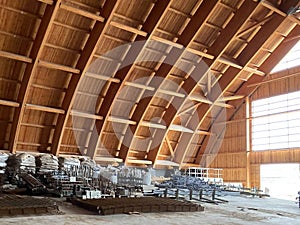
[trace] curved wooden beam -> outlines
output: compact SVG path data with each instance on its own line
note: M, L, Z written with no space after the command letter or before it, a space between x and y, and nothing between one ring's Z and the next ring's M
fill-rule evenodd
M207 61L208 70L213 66L215 62L219 59L234 39L239 34L240 30L244 25L251 17L256 10L256 9L260 7L259 4L254 2L250 0L251 1L245 1L231 20L224 30L222 30L220 34L212 46L208 49L208 53L214 56L214 60ZM184 105L186 101L183 101L178 111L176 111L172 108L168 108L164 116L164 120L170 120L171 125L173 123L180 113L181 109ZM195 90L196 86L195 83L193 86L193 81L187 80L183 85L183 89L190 95ZM181 163L181 159L185 157L186 151L185 152L186 147L181 149L177 149L178 151L175 150L175 156L174 161L180 164ZM153 161L154 159L154 165L157 157L162 148L162 144L159 148L155 148L150 156ZM164 140L167 136L170 130L169 126L163 135ZM191 134L182 134L183 136L180 142L186 143L185 140L185 136L189 136ZM190 128L196 129L195 124L192 124ZM200 114L198 118L202 118ZM209 106L205 105L204 108Z
M185 47L189 47L192 42L197 35L201 27L205 24L208 19L209 15L211 15L218 4L219 0L214 0L212 1L204 1L199 7L195 13L191 18L191 20L178 39L177 43ZM120 157L126 162L127 157L133 143L133 139L131 135L127 134L132 132L135 137L139 127L143 125L142 120L147 110L150 105L150 103L153 98L143 98L138 104L133 114L132 118L137 121L137 125L127 128L124 138L123 143L130 143L129 147L128 145L121 144ZM184 51L175 48L171 50L164 62L168 62L162 64L154 76L164 78L169 74L176 62L180 59L184 52ZM153 162L155 157L151 156L155 154L150 153L148 158ZM163 131L162 129L158 129L159 134L155 134L158 138ZM148 86L156 86L152 80ZM197 72L200 72L201 74L206 73L199 68ZM144 95L144 97L148 95L147 90ZM166 121L168 127L170 121ZM150 96L156 96L152 94L151 92Z
M238 58L238 61L242 63L242 65L247 66L251 61L257 54L262 47L265 42L269 40L271 36L275 33L279 26L283 24L289 18L276 14L273 18L264 25L263 25L261 29L255 36L243 51ZM241 71L231 67L225 72L224 76L220 79L219 83L224 93L229 88L232 83L237 78ZM195 163L199 164L201 161L201 157L203 153L206 149L208 147L209 151L215 146L208 146L208 141L208 140L207 138L203 141L196 158ZM292 7L299 3L299 1L289 1L291 2L286 2L281 6L281 10L285 11L291 7ZM207 115L211 109L211 108L204 110L199 107L199 110L204 111L203 116ZM220 144L217 136L215 140L218 144ZM189 142L190 143L193 137L190 137ZM201 166L207 166L206 164ZM199 126L202 124L200 122Z
M21 121L24 115L25 110L26 102L28 98L29 92L30 87L33 81L33 75L35 72L38 65L38 62L48 37L54 20L57 14L61 1L62 0L57 0L54 4L46 6L45 12L40 25L29 56L33 61L32 63L27 65L24 74L19 92L17 101L20 105L20 107L15 109L11 131L10 136L9 144L9 148L10 152L15 153L17 145L17 140L19 136L21 125Z
M121 1L115 0L106 1L100 13L102 18L104 18L104 22L97 20L91 32L78 61L76 65L76 69L80 71L80 76L73 75L69 84L69 86L63 101L62 107L65 111L65 114L59 115L58 118L53 137L51 151L53 155L58 155L67 121L71 111L80 82L82 81L96 51L97 46L100 40L110 25L111 20L114 12L117 8L120 2Z
M272 70L280 61L300 39L300 26L296 26L288 35L285 39L274 51L268 58L259 68L259 70L263 71L267 74L271 72ZM264 79L264 77L258 76L251 76L248 81L244 82L241 87L240 87L236 93L237 94L249 95L253 93L258 87L259 86L251 86L254 84L261 83ZM245 100L240 99L229 103L235 107L231 109L227 109L226 115L228 121L232 119L235 114L240 108L244 102ZM203 148L207 148L206 147L208 143L208 138L205 138L203 142Z
M93 158L95 157L100 140L100 138L106 123L108 122L110 111L111 113L113 103L119 94L121 89L125 86L128 76L135 66L132 64L123 68L116 73L114 77L122 81L118 83L112 83L109 88L99 111L99 115L103 116L103 120L97 120L89 142L88 149L88 154ZM157 1L154 6L142 27L142 31L147 33L146 37L138 35L135 41L143 41L151 39L155 31L171 4L171 0L164 0L160 1ZM142 51L145 46L140 44L139 46L135 46L129 50L123 62L131 62L136 60Z

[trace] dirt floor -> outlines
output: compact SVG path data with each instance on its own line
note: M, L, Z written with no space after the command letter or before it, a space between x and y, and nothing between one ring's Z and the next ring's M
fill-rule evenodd
M300 224L300 210L294 201L288 201L270 198L265 198L239 197L227 196L222 199L228 199L229 203L218 205L214 205L206 203L201 205L205 207L205 212L179 213L149 213L129 215L125 214L121 215L115 215L103 216L97 215L85 210L74 206L69 203L59 203L60 214L56 215L30 216L9 218L11 217L0 218L0 225L13 224L29 225L38 224L42 225L47 224L59 225L90 224L103 224L107 225L116 224L134 224L138 225L159 224L182 225L191 224L195 225L198 224L221 225L227 224L234 225L243 224L250 225L262 224L295 225Z

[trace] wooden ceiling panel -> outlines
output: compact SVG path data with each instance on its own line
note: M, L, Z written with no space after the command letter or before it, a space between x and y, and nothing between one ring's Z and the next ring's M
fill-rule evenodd
M78 28L83 30L88 31L92 28L93 24L93 21L90 19L89 18L78 15L72 12L70 12L64 9L59 9L57 16L54 20L61 24L70 26L71 27Z
M98 10L102 7L103 7L103 5L105 1L106 0L68 0L75 5L82 6L84 7L93 9Z
M187 20L187 16L181 15L174 12L169 11L164 18L161 23L159 27L161 29L165 31L176 35L181 33L182 29L182 27L186 26ZM170 26L171 23L174 26Z
M14 39L8 36L1 36L0 41L0 47L1 51L3 51L18 54L25 56L27 56L29 51L31 47L31 45L30 43L29 45L27 40L20 40Z
M206 46L210 46L214 42L216 38L219 34L219 31L213 28L206 25L206 26L201 29L203 30L200 30L199 35L195 38L195 42L201 43L202 44Z
M53 70L42 67L38 67L35 74L33 78L33 84L52 88L67 89L70 79L72 75L69 73L63 71L57 70Z
M133 37L136 34L133 34L133 33L123 29L121 29L117 27L111 25L108 29L106 33L107 35L113 37L111 38L116 38L122 40L126 43L130 42L130 41Z
M209 18L208 23L209 23L216 26L217 27L224 28L227 24L228 22L231 18L233 13L233 9L226 7L225 8L225 4L219 4L219 6L217 6L214 12L214 15L213 15Z
M37 105L41 105L46 106L59 108L61 107L64 96L64 94L63 92L59 92L55 90L51 90L40 88L32 87L32 89L30 92L28 99L28 103Z
M140 94L143 93L143 90L139 88L132 87L126 86L128 87L125 87L121 90L122 94L123 95L118 96L118 98L121 102L123 100L128 102L131 103L136 103L139 99Z
M82 50L85 43L87 39L88 35L84 33L73 30L68 29L54 24L54 25L51 30L51 34L48 39L47 42L48 43L55 46L68 48L64 51L71 50L76 50L72 52L74 52Z
M158 106L149 106L149 107L146 114L144 118L145 121L150 121L152 119L157 117L158 118L162 118L163 112L164 114L165 109L164 107L162 108ZM159 100L162 101L164 100Z
M73 67L76 62L77 61L79 56L77 55L72 54L72 53L57 49L51 48L46 47L42 56L41 55L41 60L57 64L66 66Z
M17 84L15 83L10 82L0 81L0 99L8 100L13 101L15 101L17 97L17 93L19 88Z
M171 7L172 8L182 12L182 13L189 14L195 10L195 7L199 6L199 1L195 0L186 1L184 0L179 0L172 2Z
M120 39L111 38L110 36L104 36L102 39L102 40L97 47L96 54L100 56L103 55L111 57L113 60L117 61L121 61L121 60L124 56L126 52L124 52L123 48L116 48L118 47L128 42L128 41ZM109 52L112 50L114 50L113 52Z
M13 33L19 35L27 37L35 37L36 27L38 20L39 16L38 15L40 10L41 4L36 1L33 2L28 0L26 0L19 3L14 2L16 1L6 1L0 4L0 15L1 19L0 24L0 29L9 33ZM23 28L26 27L26 29ZM40 12L43 13L45 12Z
M45 125L54 125L56 121L57 117L57 115L53 113L49 113L41 111L35 110L30 110L26 109L22 123L30 124Z
M148 0L142 0L142 2L139 0L130 0L126 1L122 1L117 10L116 9L116 13L135 20L137 21L141 21L141 22L145 21L145 20L149 14L151 9L152 9L153 5L152 1Z

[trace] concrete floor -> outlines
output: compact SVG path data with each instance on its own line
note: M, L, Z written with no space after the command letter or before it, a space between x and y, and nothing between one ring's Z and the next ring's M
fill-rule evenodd
M191 224L195 225L197 224L222 225L227 224L234 225L243 224L250 225L262 224L295 225L300 224L300 210L294 201L288 201L270 198L260 199L261 198L227 196L222 198L229 200L229 203L220 205L200 204L205 207L205 212L179 213L148 213L136 215L114 215L104 216L96 215L83 209L73 206L69 203L64 203L59 207L62 212L62 215L30 216L26 217L2 218L0 220L0 225L13 224L31 225L36 224L70 225L79 224L104 224L108 225L115 224L134 224L138 225L147 224L159 224L182 225Z

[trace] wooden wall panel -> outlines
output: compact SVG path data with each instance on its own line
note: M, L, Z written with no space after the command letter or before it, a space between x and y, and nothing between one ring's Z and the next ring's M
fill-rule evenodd
M250 168L250 187L253 188L255 187L258 188L260 187L260 164L252 164Z
M259 164L278 163L284 163L288 162L293 163L300 163L300 149L291 149L287 150L276 150L257 152L252 152L251 155L251 163L254 164Z

